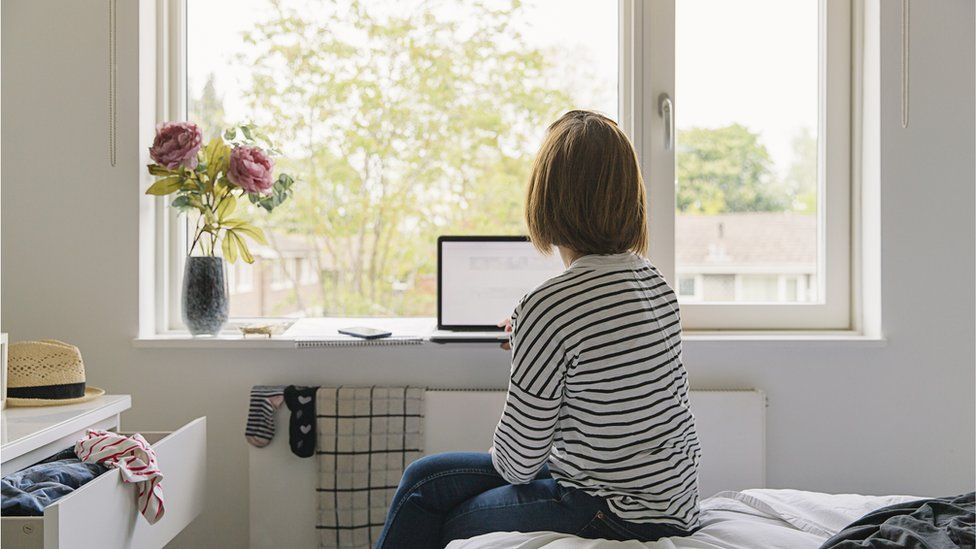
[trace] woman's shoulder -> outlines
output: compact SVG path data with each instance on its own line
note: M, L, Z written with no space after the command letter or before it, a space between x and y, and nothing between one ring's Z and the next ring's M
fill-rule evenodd
M577 286L580 281L580 277L585 274L571 269L567 269L562 273L546 280L525 294L519 301L516 308L516 314L522 314L533 309L535 305L545 302L553 301L552 297L558 299L559 295Z
M616 261L611 262L598 257L591 261L591 256L584 257L584 261L576 261L562 273L543 282L524 295L516 307L516 314L524 314L533 312L555 312L562 307L581 308L581 300L591 288L613 286L615 282L630 282L636 278L658 289L656 293L660 293L662 288L670 288L660 271L646 258L631 254L622 261L619 257Z

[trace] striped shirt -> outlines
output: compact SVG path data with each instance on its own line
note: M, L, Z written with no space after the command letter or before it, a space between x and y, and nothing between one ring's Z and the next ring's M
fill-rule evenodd
M528 483L547 462L554 478L562 486L580 489L606 500L611 511L625 521L662 523L690 530L698 524L697 470L701 454L693 416L689 406L687 374L681 362L680 319L675 295L655 267L635 254L587 255L573 262L564 273L544 283L521 299L512 316L512 369L505 409L494 435L492 460L498 473L512 484Z

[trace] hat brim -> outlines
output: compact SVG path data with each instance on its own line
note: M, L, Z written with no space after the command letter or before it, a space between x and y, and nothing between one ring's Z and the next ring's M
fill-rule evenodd
M18 398L8 397L5 401L6 405L12 407L38 407L66 405L84 403L95 399L104 395L105 391L101 388L86 386L85 396L68 399L50 399L28 398Z

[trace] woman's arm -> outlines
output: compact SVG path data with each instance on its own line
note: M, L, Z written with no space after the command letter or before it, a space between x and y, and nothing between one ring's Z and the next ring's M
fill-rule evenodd
M563 378L565 371L562 348L552 337L545 337L540 332L546 328L520 318L523 307L521 303L513 315L511 344L513 351L512 368L505 408L494 434L492 457L494 467L500 475L513 485L532 481L548 460L549 454L562 401ZM520 324L524 325L526 329L520 329Z

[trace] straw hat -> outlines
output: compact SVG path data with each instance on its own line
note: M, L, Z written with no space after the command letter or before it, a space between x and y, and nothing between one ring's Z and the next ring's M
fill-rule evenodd
M72 404L89 401L103 395L106 391L93 387L87 387L84 366L80 352L77 347L57 340L42 340L11 343L8 350L8 382L6 402L8 406L50 406Z

